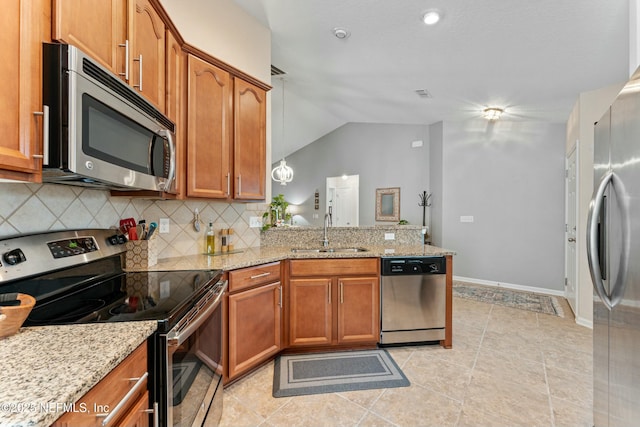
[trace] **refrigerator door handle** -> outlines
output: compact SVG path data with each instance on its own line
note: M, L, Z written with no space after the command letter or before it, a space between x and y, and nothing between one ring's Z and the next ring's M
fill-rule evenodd
M613 304L605 290L599 261L599 257L605 255L599 253L598 244L598 219L603 206L604 198L604 194L607 188L612 181L614 174L610 170L601 180L595 193L590 202L587 225L587 234L586 238L587 244L587 253L590 273L595 291L609 310L613 309ZM607 225L602 224L603 227Z

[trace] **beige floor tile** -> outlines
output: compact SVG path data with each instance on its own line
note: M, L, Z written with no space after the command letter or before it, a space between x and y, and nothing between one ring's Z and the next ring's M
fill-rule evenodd
M552 405L554 417L554 423L555 427L593 427L593 413L591 406L587 407L576 405L566 401L552 397Z
M225 395L223 402L223 412L219 427L247 427L260 425L265 420L263 418L241 403L235 398L230 396L228 397Z
M367 413L366 409L336 394L319 394L317 395L301 396L292 398L287 404L270 416L267 420L268 424L275 427L282 426L355 426Z
M395 425L389 421L373 413L368 412L358 425L358 427L395 427Z
M351 391L337 393L337 394L354 403L365 408L369 408L377 401L384 391L383 389L375 389L371 390Z
M559 398L577 405L585 407L591 407L593 400L593 385L591 372L583 372L583 373L546 366L547 375L549 386L550 395L554 398Z
M435 392L412 384L409 388L401 388L387 389L370 410L374 413L383 417L398 426L455 426L462 406L461 403Z
M449 362L443 358L434 357L433 354L425 352L416 352L404 366L403 371L411 383L419 385L444 395L448 397L462 402L465 393L470 381L471 369L464 366Z
M520 358L508 353L494 351L493 349L483 347L480 352L473 371L474 376L483 376L497 382L515 382L525 385L535 391L542 393L548 393L548 387L545 374L544 364L533 360Z
M548 394L534 390L526 384L504 380L473 371L471 383L466 394L464 404L465 409L497 414L512 423L551 426L551 411Z
M498 427L505 426L590 426L592 417L592 330L576 325L568 305L562 301L565 318L531 312L454 297L453 349L444 349L438 345L391 347L386 349L412 382L410 387L337 393L276 399L272 397L273 364L266 365L249 376L226 389L222 426L257 426L266 427L289 426L455 426L459 427L476 426Z

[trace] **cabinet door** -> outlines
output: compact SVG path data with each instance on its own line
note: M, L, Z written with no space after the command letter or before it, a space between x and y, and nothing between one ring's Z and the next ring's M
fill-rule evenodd
M380 322L379 310L380 302L380 289L379 280L375 277L356 277L352 278L338 278L338 343L378 342Z
M229 378L233 378L238 375L249 370L280 351L281 345L281 329L282 289L279 281L271 284L234 294L229 296L229 356L228 360Z
M188 59L188 98L187 173L187 195L191 197L220 198L230 198L231 177L230 172L230 135L232 123L231 110L231 82L229 73L189 54Z
M165 104L167 117L176 124L175 142L176 144L176 165L177 169L176 178L177 197L182 198L186 192L186 175L185 171L186 161L186 71L186 55L182 50L180 45L173 34L167 30L166 41L167 45L166 62L166 83Z
M149 421L150 417L148 410L149 406L149 393L147 390L130 409L119 421L117 425L120 427L149 427L150 425Z
M235 78L234 85L234 198L238 199L261 200L265 198L266 151L266 92L243 80Z
M42 117L33 114L42 111L42 82L42 40L47 40L44 34L46 29L50 29L48 24L50 3L43 0L36 1L26 0L10 0L2 3L2 12L0 16L4 41L0 59L0 74L4 82L0 91L0 131L2 135L0 142L0 178L18 179L36 182L41 181L41 159L37 157L42 154Z
M126 60L125 59L127 35L127 0L53 0L53 22L52 35L53 39L76 46L99 62L114 73L125 79Z
M290 328L289 335L290 339L289 346L298 346L332 344L332 280L328 278L315 278L313 279L291 279L289 285L289 320Z
M130 67L131 73L130 84L157 107L161 112L165 112L165 25L148 0L135 0L134 16L130 20L131 25L130 36L132 40L133 53L130 60Z

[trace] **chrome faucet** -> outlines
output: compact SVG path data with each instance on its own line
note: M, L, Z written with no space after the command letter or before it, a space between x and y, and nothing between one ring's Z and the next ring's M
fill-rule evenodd
M324 219L323 240L322 239L323 247L328 247L329 243L327 231L331 218L329 213L326 213Z

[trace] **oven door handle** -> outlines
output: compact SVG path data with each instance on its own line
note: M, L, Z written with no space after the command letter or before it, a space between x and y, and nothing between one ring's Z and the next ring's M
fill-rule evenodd
M199 328L209 317L220 304L227 287L228 282L226 280L223 284L222 288L217 296L206 304L204 310L197 313L195 318L183 329L179 331L174 329L169 332L167 342L169 347L175 347L179 346Z

